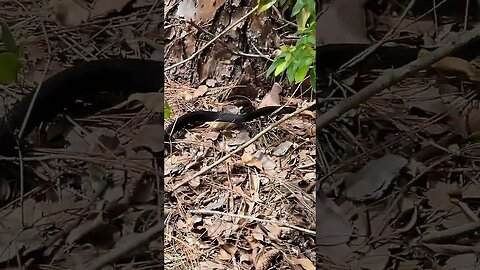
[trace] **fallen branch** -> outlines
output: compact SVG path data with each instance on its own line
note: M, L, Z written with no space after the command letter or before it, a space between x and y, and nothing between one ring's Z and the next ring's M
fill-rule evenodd
M317 117L316 126L317 130L324 128L334 120L340 117L347 112L365 102L371 97L388 87L399 82L408 76L426 68L452 53L454 51L468 44L480 36L480 26L478 26L469 31L459 35L457 39L449 44L441 47L420 57L416 60L402 67L384 72L383 75L378 78L372 83L359 91L355 94L325 113Z
M164 229L164 225L162 221L145 232L136 234L136 237L127 242L123 245L118 246L106 253L88 263L84 265L79 266L74 269L81 270L97 270L109 264L113 263L120 258L129 253L149 243L162 234Z

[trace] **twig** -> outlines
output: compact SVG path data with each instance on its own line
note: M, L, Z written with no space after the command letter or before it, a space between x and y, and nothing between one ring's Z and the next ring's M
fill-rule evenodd
M424 69L449 55L455 50L464 46L476 38L480 37L480 25L471 30L462 34L455 40L446 45L439 48L431 52L428 52L414 61L402 67L384 72L384 74L378 78L372 83L361 90L356 94L348 98L344 101L322 115L318 116L316 124L318 130L323 128L333 121L352 109L365 102L371 97L386 88L400 81L410 75Z
M425 237L421 238L423 242L435 242L450 238L455 237L469 233L477 230L480 229L480 223L474 222L466 224L460 226L445 230L433 232L428 233Z
M228 27L225 29L214 38L186 59L179 62L171 66L165 68L164 70L165 72L170 70L187 62L192 60L193 59L209 46L214 43L217 39L221 37L242 21L252 14L258 9L259 5L257 4L254 8L243 16L238 20L233 23Z
M191 210L190 213L198 214L215 215L220 215L234 217L240 218L257 221L258 222L262 222L278 224L278 225L304 232L311 235L316 235L315 231L310 230L300 227L294 225L290 225L279 221L263 219L258 218L250 216L236 214L220 212L221 211L207 210Z
M396 25L385 34L382 39L358 54L348 61L342 65L339 69L339 70L343 70L347 67L352 66L366 58L366 57L372 53L379 47L386 42L399 27L411 8L412 8L416 0L411 0L408 6L407 6L398 20Z
M257 140L265 134L274 128L278 126L287 120L301 113L306 110L313 109L316 105L314 102L314 104L307 106L296 111L290 114L286 114L286 115L276 122L272 124L260 132L255 136L251 139L228 154L224 156L212 164L204 168L190 177L184 179L179 182L173 187L171 191L175 190L194 179L199 176L212 169L231 157L235 154L241 151Z
M145 232L136 234L136 237L132 239L124 244L116 247L105 254L84 265L81 265L74 269L83 270L97 270L108 264L113 262L117 259L147 244L164 231L164 223L159 223Z
M255 58L264 58L268 60L272 60L266 56L262 54L257 55L253 54L250 54L239 51L237 51L233 49L227 44L224 41L220 40L219 41L220 45L221 44L228 50L233 54L240 56ZM193 21L188 21L184 20L188 23L193 26L198 30L212 37L214 37L216 36L212 33L204 29L198 25Z
M40 82L37 87L30 103L26 114L20 130L18 136L18 138L22 138L28 121L34 106L37 97L42 85L45 78L51 62L51 58L49 58L46 63L44 68Z

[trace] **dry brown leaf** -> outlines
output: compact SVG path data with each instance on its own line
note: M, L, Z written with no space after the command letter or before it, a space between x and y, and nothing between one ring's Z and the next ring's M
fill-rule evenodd
M96 0L93 5L91 17L94 18L104 17L113 12L118 12L122 10L131 0Z
M280 106L280 93L282 92L282 88L279 83L274 83L274 84L271 89L265 96L262 100L259 106L260 108L270 106Z
M203 23L211 21L214 17L219 7L220 8L225 2L225 0L212 1L206 0L199 0L197 3L197 7L195 19L197 23Z
M210 261L204 261L200 262L200 268L198 269L207 270L227 270L228 268L227 266L217 263Z
M441 225L446 228L454 228L468 223L472 221L471 220L459 206L455 206L449 210L448 214L441 221Z
M136 93L129 96L128 101L129 102L133 102L138 101L142 103L145 107L147 109L153 112L158 113L163 113L164 101L164 97L163 93L155 92L151 92L153 93Z
M199 76L199 82L201 83L205 82L210 75L212 70L215 65L216 57L209 57L204 61L199 61L197 65L197 72Z
M473 253L468 253L470 254L463 254L451 257L447 260L445 265L447 270L471 270L480 269L480 262L478 261L478 257L477 255Z
M428 200L431 207L436 210L447 210L451 209L454 205L450 200L450 194L458 193L459 191L455 184L438 183L435 187L429 189L424 193Z
M75 26L79 25L84 22L88 21L89 17L89 11L81 5L75 0L53 0L54 13L55 17L58 23L63 26Z
M159 153L163 151L164 149L163 123L156 123L152 124L144 125L140 130L138 134L132 141L129 146L133 148L140 147L146 147L154 152Z
M396 231L397 232L401 233L406 232L412 229L416 224L418 220L418 212L417 207L414 207L402 212L397 219L394 224Z
M268 270L272 265L276 257L282 254L280 250L274 249L265 252L259 255L258 259L255 265L255 269L260 270Z
M463 59L454 57L446 57L432 65L432 68L440 72L445 73L448 75L457 75L475 82L480 82L480 70L471 63Z
M290 148L293 144L293 143L289 141L284 141L286 142L283 142L279 145L273 150L273 155L276 156L282 156L286 154L286 153Z
M266 171L270 171L274 169L276 165L268 155L263 152L259 150L253 155L249 155L248 153L244 153L244 155L242 155L242 161L243 161L245 165L257 167L258 169Z
M121 28L121 30L123 34L123 38L125 39L125 43L134 51L136 55L139 55L140 53L140 46L137 39L136 39L134 34L133 31L133 27L129 25L130 26L125 26Z
M291 260L293 264L300 265L303 269L308 270L314 270L316 269L314 264L310 260L306 258L302 258L298 259L296 258L292 258Z
M187 58L191 56L196 50L196 39L194 35L193 34L189 34L185 36L185 44L184 42L185 48L185 57Z
M404 103L408 109L417 108L422 110L425 112L434 114L441 113L445 111L446 107L443 101L440 97L440 93L438 87L431 86L421 89L415 88L411 88L405 91L401 91L398 95L400 95Z
M462 192L462 198L464 201L467 200L480 201L480 184L472 184L465 188Z
M69 225L73 217L69 213L75 210L85 207L88 203L87 201L74 201L74 197L71 192L61 191L58 197L62 199L54 202L48 201L39 201L29 198L25 199L23 205L12 209L5 209L0 212L0 226L2 229L0 235L0 247L2 247L2 251L0 254L0 263L2 263L24 253L28 253L36 250L45 239L41 236L42 229L50 226L54 226L58 228L62 228ZM19 228L29 228L20 231Z
M470 110L467 116L467 124L466 122L467 130L469 135L476 134L480 132L480 109L474 109Z
M353 264L355 270L356 269L384 269L388 262L391 255L389 250L388 249L388 245L383 245L381 246L371 250L361 258L358 262L358 264Z
M204 95L208 92L209 88L205 85L200 85L194 92L192 96L193 99L195 99Z
M353 227L349 224L348 219L339 213L337 205L324 196L321 196L316 206L316 216L317 220L316 229L316 243L318 252L324 256L327 256L340 262L345 261L345 259L353 254L354 249L347 244L353 231Z
M363 201L361 200L378 199L390 185L392 180L396 177L402 168L407 165L408 160L400 156L389 154L379 159L371 161L361 169L355 173L346 177L344 181L346 188L346 195L348 199Z
M365 11L363 6L368 0L337 0L331 2L327 9L318 19L316 23L317 27L316 38L317 44L348 43L368 43L369 41L367 34Z
M73 248L73 249L70 254L70 256L67 256L66 261L67 265L69 266L68 269L74 269L79 265L83 265L93 260L99 256L100 252L97 247L96 247L91 244L84 244Z
M250 140L250 135L246 129L240 129L238 134L234 138L228 139L227 140L227 144L230 146L236 146L244 144L246 141Z

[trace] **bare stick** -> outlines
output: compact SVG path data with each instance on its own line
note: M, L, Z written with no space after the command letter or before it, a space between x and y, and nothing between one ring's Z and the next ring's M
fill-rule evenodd
M456 40L447 45L441 47L420 57L416 60L402 67L384 72L384 74L378 78L371 84L365 87L357 93L336 106L322 115L317 116L316 126L317 130L322 129L330 123L350 110L367 101L368 99L389 86L395 84L412 74L424 69L449 55L455 50L464 46L476 38L480 37L480 26L478 26L473 29L458 36Z
M164 227L164 223L159 223L148 230L142 233L138 233L137 236L126 243L118 246L111 250L107 253L102 255L90 262L85 265L80 266L74 269L83 270L96 270L100 269L108 264L114 263L117 260L123 256L149 243L161 234L163 233Z

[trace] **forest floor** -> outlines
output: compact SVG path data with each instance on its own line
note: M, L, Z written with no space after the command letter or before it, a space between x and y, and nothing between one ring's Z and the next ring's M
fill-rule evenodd
M319 254L317 267L324 269L478 269L479 221L478 141L475 134L479 131L478 84L479 60L470 61L448 56L426 70L411 74L398 83L385 84L381 91L326 127L317 135L318 145L317 159L319 163L317 184L321 191L317 207L317 242ZM441 47L458 38L458 35L478 25L479 4L475 1L466 2L442 1L436 7L424 1L391 1L381 10L372 9L366 26L360 15L364 9L353 4L361 2L344 0L331 5L317 21L317 38L325 43L341 43L384 42L388 46ZM324 112L335 105L342 104L346 98L362 91L354 86L359 84L368 85L383 74L385 70L372 68L338 78L338 87L320 89L335 99L325 101Z

